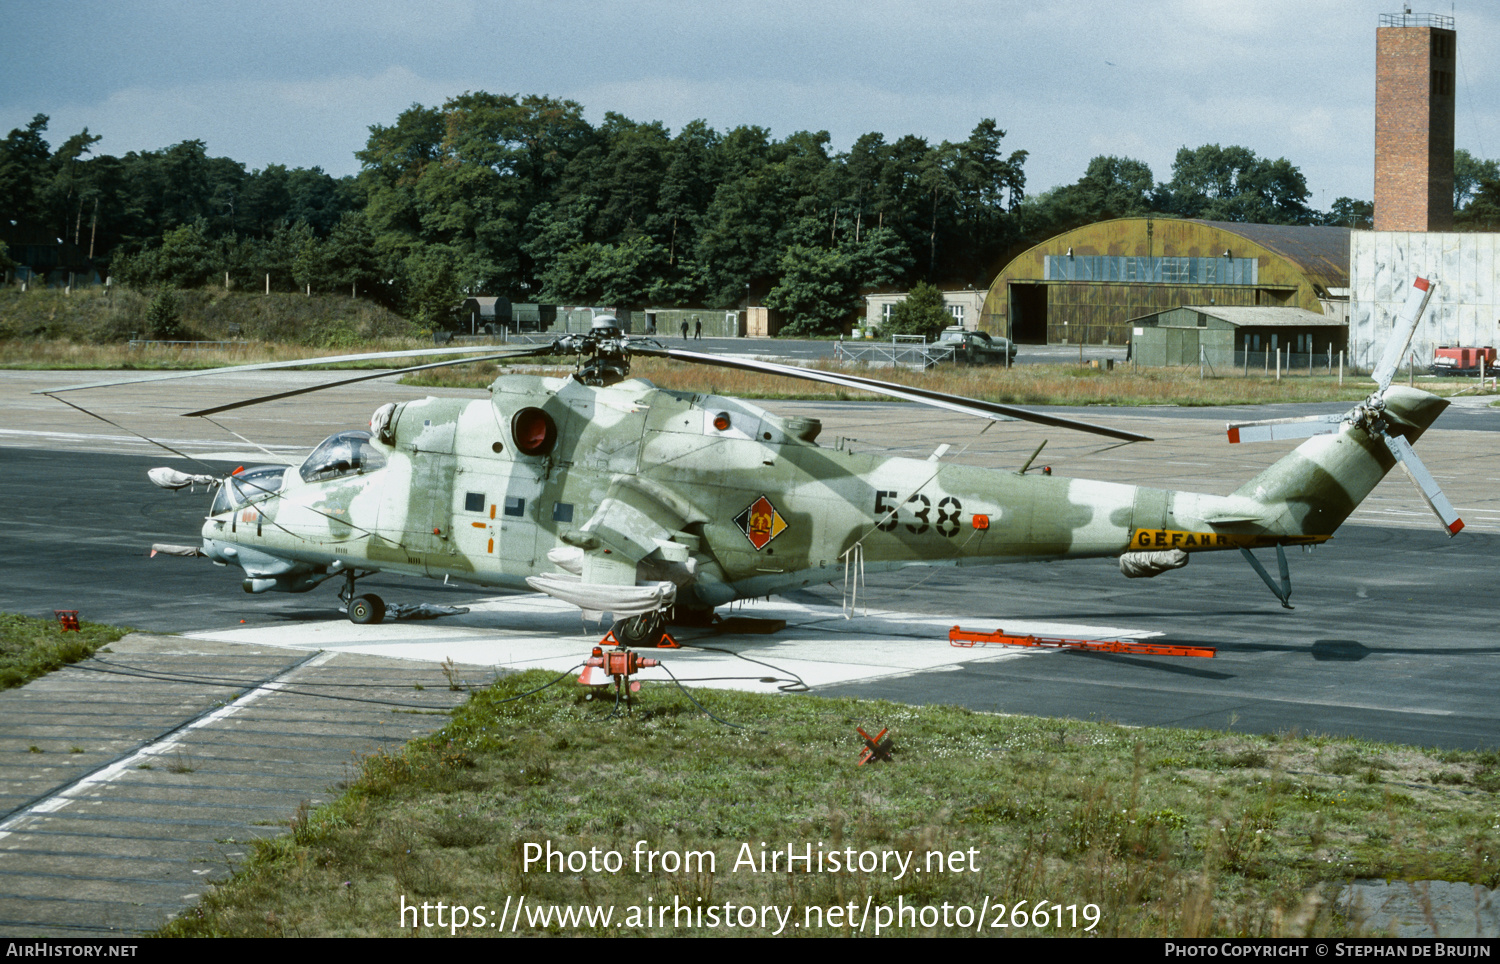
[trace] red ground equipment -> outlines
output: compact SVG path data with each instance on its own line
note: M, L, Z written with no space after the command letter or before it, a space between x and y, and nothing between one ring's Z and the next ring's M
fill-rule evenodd
M1431 372L1435 375L1478 377L1482 375L1494 375L1496 366L1496 349L1492 347L1471 347L1441 346L1435 349Z
M629 695L639 691L640 683L630 678L641 669L658 666L659 660L641 656L637 653L622 646L606 649L602 645L593 647L591 657L586 660L584 668L578 679L579 684L603 689L613 682L617 696L624 692L629 703ZM613 633L606 635L602 643L614 642Z

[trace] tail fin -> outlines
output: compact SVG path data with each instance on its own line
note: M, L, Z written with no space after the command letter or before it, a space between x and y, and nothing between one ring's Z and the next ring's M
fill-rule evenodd
M1345 424L1337 433L1313 437L1237 490L1234 496L1248 498L1265 507L1264 525L1268 533L1289 536L1330 536L1397 463L1384 440L1361 427ZM1387 431L1414 443L1448 405L1447 401L1427 392L1393 385L1383 393Z

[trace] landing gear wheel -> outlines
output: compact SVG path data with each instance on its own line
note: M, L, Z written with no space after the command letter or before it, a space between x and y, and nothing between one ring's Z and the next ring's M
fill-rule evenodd
M655 646L660 639L664 620L660 610L614 622L611 630L616 640L622 645L628 647Z
M384 602L378 595L367 594L356 597L352 600L348 608L348 617L351 622L357 624L378 624L383 620L386 610Z

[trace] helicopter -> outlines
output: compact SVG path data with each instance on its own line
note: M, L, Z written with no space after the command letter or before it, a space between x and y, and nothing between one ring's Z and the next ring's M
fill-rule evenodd
M198 546L183 551L243 570L244 591L301 593L335 579L350 621L378 624L387 612L382 598L357 591L357 580L381 571L544 593L591 613L609 613L617 642L651 646L669 624L708 625L724 604L837 581L853 565L868 573L918 566L961 566L1113 556L1126 577L1151 577L1181 567L1197 552L1239 550L1286 609L1291 590L1283 547L1325 542L1393 466L1402 464L1451 536L1463 525L1411 447L1449 403L1429 393L1390 382L1432 291L1420 277L1399 316L1397 337L1374 372L1376 392L1345 415L1231 424L1229 440L1308 439L1227 497L1028 473L1032 460L1016 472L852 451L843 440L820 445L820 419L781 416L728 396L663 390L629 373L631 357L655 357L817 381L994 420L1022 419L1135 443L1148 437L1102 425L849 374L673 349L622 333L613 316L600 316L589 331L523 350L425 349L159 374L131 382L345 361L452 354L465 361L572 356L579 367L564 378L501 372L486 399L428 398L381 405L365 429L339 432L322 442L298 465L260 465L222 476L153 468L150 480L168 490L206 484L214 491ZM202 416L393 374L387 370L184 413ZM1275 580L1250 550L1271 547L1277 552L1280 580ZM127 383L115 381L42 391L46 394ZM446 359L398 370L413 371L456 363Z

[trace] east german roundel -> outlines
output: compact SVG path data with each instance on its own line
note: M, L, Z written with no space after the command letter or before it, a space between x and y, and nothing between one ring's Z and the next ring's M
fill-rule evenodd
M761 496L734 518L734 522L742 531L755 549L760 550L787 528L787 523L774 506L765 496Z

